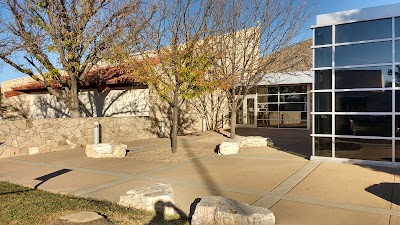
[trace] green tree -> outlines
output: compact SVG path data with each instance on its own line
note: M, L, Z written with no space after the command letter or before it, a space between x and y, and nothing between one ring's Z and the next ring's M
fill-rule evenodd
M205 47L208 33L207 30L207 19L212 5L212 1L204 0L195 1L187 0L176 0L172 1L165 1L160 5L152 24L153 29L149 29L146 35L146 51L142 51L140 55L134 59L139 58L141 62L132 64L131 68L138 70L138 79L150 85L164 102L168 104L172 111L171 147L174 154L177 150L177 137L178 129L179 111L186 100L196 97L208 90L210 86L206 79L211 65L211 61Z

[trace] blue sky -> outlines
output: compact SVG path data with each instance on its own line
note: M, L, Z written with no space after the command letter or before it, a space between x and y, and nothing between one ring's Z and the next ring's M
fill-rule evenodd
M319 0L319 4L317 6L316 10L316 14L321 14L340 11L353 9L360 8L364 8L389 4L400 3L400 0ZM19 73L9 66L2 62L0 62L0 82L11 79L13 79L24 76L24 74ZM310 25L315 24L315 15L309 23ZM1 9L0 12L1 14Z

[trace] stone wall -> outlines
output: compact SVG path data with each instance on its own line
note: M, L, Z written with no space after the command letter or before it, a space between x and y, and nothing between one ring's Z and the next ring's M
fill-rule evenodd
M0 120L0 142L4 142L0 147L0 158L5 158L26 155L56 151L82 147L89 143L93 143L93 132L94 122L98 122L101 126L101 142L125 142L156 137L158 136L156 129L150 129L152 121L147 117L105 117L103 118L69 118L18 120Z

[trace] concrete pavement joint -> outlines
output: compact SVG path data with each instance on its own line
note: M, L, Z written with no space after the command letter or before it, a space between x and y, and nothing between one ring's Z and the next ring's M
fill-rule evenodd
M108 188L124 183L128 182L132 180L134 180L134 178L122 178L120 179L119 179L106 183L92 187L77 191L73 193L72 194L76 196L80 196L94 192L104 189Z
M304 179L321 164L321 162L309 161L280 184L271 191L270 193L275 195L279 197L270 198L268 195L265 195L260 198L251 204L252 205L268 208L272 207L275 204L285 195Z

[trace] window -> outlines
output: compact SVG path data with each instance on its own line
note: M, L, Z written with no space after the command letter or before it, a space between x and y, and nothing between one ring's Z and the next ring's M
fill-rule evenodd
M330 26L326 26L328 27L324 27L316 28L315 31L315 45L321 45L332 44L332 27Z
M335 64L337 66L362 65L365 64L392 63L392 48L391 41L387 41L385 42L378 42L374 43L360 44L341 46L336 47Z
M315 133L318 134L332 134L332 116L330 115L315 115Z
M335 73L335 83L336 89L364 88L377 88L392 87L392 66L382 66L380 67L364 67L345 69L337 69ZM399 74L396 70L396 76Z
M381 161L392 161L392 141L390 140L361 139L349 138L335 138L335 144L336 148L335 155L336 157L345 158L359 159Z
M323 67L331 67L332 65L332 48L330 47L326 48L318 48L314 49L315 55L315 66L316 68Z
M320 71L315 71L315 78L314 76L315 82L315 88L316 90L327 89L331 89L332 87L332 70L322 70Z
M393 37L392 36L392 18L387 18L389 19L384 19L369 21L352 23L339 25L336 26L336 43L353 42L357 41L370 40L389 38Z
M332 93L315 93L315 111L318 112L331 112L332 110Z
M372 116L370 115L336 115L336 126L335 130L337 135L367 136L388 137L392 137L392 116L388 115L381 116L381 115Z
M337 92L335 96L335 103L337 112L392 112L392 91L375 91L361 92Z

